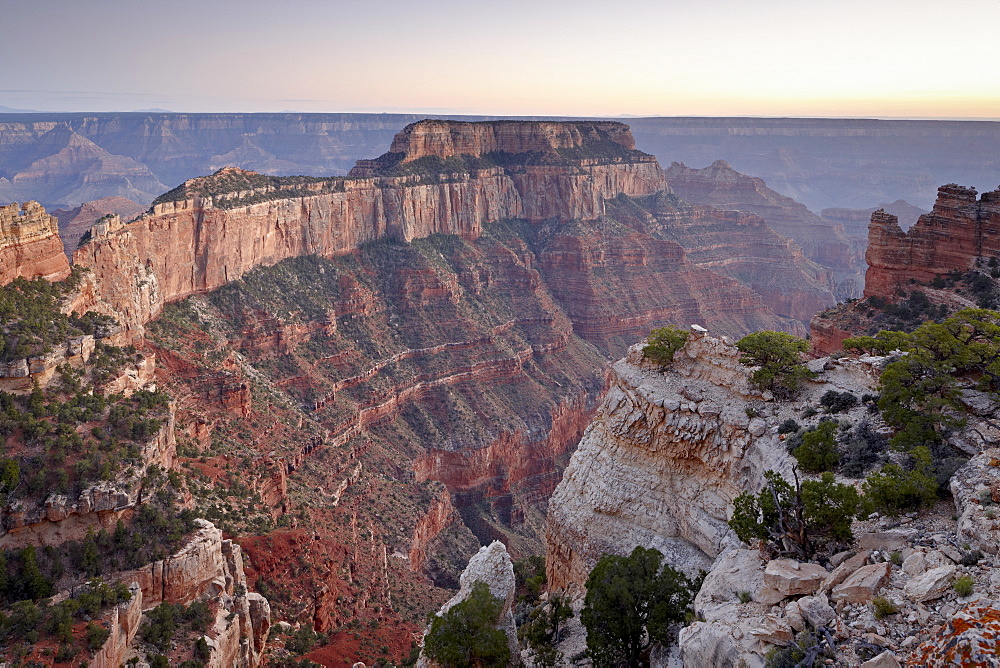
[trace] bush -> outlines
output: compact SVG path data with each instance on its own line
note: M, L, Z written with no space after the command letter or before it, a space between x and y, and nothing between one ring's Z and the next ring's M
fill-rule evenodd
M907 470L896 464L887 463L879 471L868 476L863 485L868 510L890 515L894 515L933 504L937 497L938 483L934 477L930 452L926 447L916 447L913 452L914 466L912 470Z
M766 471L764 489L757 495L745 493L736 498L729 525L743 542L749 543L756 539L765 540L773 553L805 560L812 558L816 551L832 542L847 542L851 540L851 522L862 504L856 490L852 486L836 483L832 473L824 473L820 481L807 480L799 484L797 477L795 488L774 471Z
M805 433L802 437L802 443L792 453L802 468L807 471L815 473L834 470L839 460L839 455L836 445L836 423L828 420L820 423L816 428Z
M798 422L791 418L787 418L778 428L778 434L780 435L797 432L801 428Z
M958 596L964 598L972 594L974 587L974 581L971 575L963 575L955 580L952 586Z
M808 342L785 332L762 331L745 336L737 342L736 346L742 354L740 361L742 365L759 367L751 374L750 382L758 388L770 391L780 398L791 398L797 394L804 380L813 378L816 374L808 370L802 360L802 356L809 348Z
M93 622L89 622L86 628L86 637L87 647L92 651L100 649L110 635L110 631L99 625Z
M882 619L886 617L899 612L899 609L893 601L883 596L876 596L872 599L872 603L874 610L874 614L877 619Z
M647 338L647 343L642 350L643 357L663 367L668 366L673 360L674 355L687 341L689 333L672 326L654 329Z
M587 594L580 619L587 631L587 653L596 666L638 665L652 644L669 647L672 642L671 627L685 619L701 581L693 581L672 567L662 564L663 556L658 550L636 547L629 557L604 556L591 572L586 583Z
M825 408L827 413L833 414L842 412L850 409L858 404L858 397L850 392L839 393L833 390L829 390L820 398L820 404Z
M869 421L865 419L858 423L847 437L843 443L839 465L840 472L847 477L860 478L864 476L867 471L876 465L885 461L885 454L888 449L888 438L874 430Z
M501 600L492 595L487 585L476 581L468 598L455 605L442 615L435 616L425 639L425 653L446 668L471 666L498 667L506 666L511 657L505 633L496 628L502 606Z

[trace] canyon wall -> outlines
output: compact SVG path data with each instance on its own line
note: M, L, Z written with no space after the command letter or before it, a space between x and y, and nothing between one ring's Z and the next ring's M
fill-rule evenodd
M197 193L216 188L235 178L251 182L256 175L231 168L185 183L175 200L156 203L149 214L125 226L115 221L94 228L91 241L76 252L73 262L92 269L102 287L102 296L129 331L140 332L143 323L158 315L164 303L197 293L210 291L238 278L257 265L270 265L289 257L312 254L329 257L353 250L363 243L385 238L408 241L436 233L455 234L472 240L480 235L484 223L510 218L543 219L592 219L602 214L604 200L622 193L633 196L649 195L664 188L661 171L654 158L637 153L635 161L571 160L562 165L532 165L512 173L498 167L453 174L424 184L419 175L330 180L305 186L312 194L285 196L280 186L267 186L203 197ZM408 128L409 139L424 153L434 144L430 139L418 143L422 126ZM627 125L601 124L623 129L627 136ZM256 203L239 205L243 201L264 198ZM488 147L466 146L471 151Z
M38 200L49 208L70 208L101 197L124 196L145 205L166 188L226 166L236 166L267 174L304 174L318 176L347 173L357 160L380 154L403 127L424 117L400 114L186 114L133 112L129 113L60 113L0 114L0 201ZM741 172L762 177L772 188L818 211L830 207L863 208L902 197L926 209L932 204L935 185L953 180L989 189L1000 182L1000 135L995 122L840 119L659 117L629 119L637 145L667 165L674 160L702 166L723 158ZM465 121L483 120L487 117L455 117Z
M70 268L59 237L57 220L46 213L43 207L35 201L0 206L0 285L4 285L18 277L30 279L41 277L51 281L60 280L69 276Z
M692 327L687 344L677 353L670 369L664 373L643 362L639 346L630 349L628 358L614 363L612 385L549 502L546 566L550 589L582 584L600 557L607 553L626 555L636 546L659 548L671 565L692 572L708 567L719 551L731 502L742 491L761 487L765 470L790 470L790 458L763 417L748 417L746 406L764 403L766 397L748 385L749 370L738 363L738 352L730 342L709 336L703 328Z
M673 191L689 203L708 205L722 209L743 211L761 216L775 232L796 242L808 258L823 266L830 272L829 285L841 299L859 296L862 287L864 236L849 237L840 223L822 218L809 210L806 206L767 187L763 179L739 173L724 161L718 160L703 169L696 169L674 162L666 172L665 176Z
M938 188L938 196L931 212L920 217L915 225L904 233L896 217L880 210L872 214L869 230L869 242L866 258L869 266L866 275L864 296L890 296L899 286L906 287L911 281L925 282L954 270L963 272L973 268L978 257L995 257L1000 255L1000 190L984 193L977 199L976 189L950 184Z

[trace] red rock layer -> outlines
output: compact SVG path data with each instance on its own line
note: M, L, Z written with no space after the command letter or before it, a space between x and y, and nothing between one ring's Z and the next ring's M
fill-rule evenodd
M496 168L449 176L445 183L421 184L415 177L338 179L324 185L335 192L275 199L229 209L217 208L213 199L191 195L190 199L155 205L153 213L123 227L115 224L93 229L93 240L74 254L74 262L92 269L103 289L102 298L117 312L128 330L139 332L142 324L160 313L163 303L218 288L259 265L271 265L289 257L313 254L329 257L352 250L365 242L386 238L410 241L436 233L456 234L470 240L479 237L484 223L508 218L547 219L592 219L604 213L604 201L621 193L634 196L650 195L664 188L662 172L654 159L598 164L581 160L569 166L534 166L512 173ZM216 198L221 202L236 197L245 198L265 194L255 190Z
M41 204L29 200L22 205L14 204L0 207L0 285L5 285L17 277L32 278L41 277L51 281L60 280L68 276L70 269L58 232L58 225L55 218L47 214Z
M426 120L408 126L395 137L390 148L390 153L403 153L407 162L427 156L448 157L461 154L480 156L493 152L554 154L560 150L583 148L592 144L611 142L628 151L635 150L635 143L628 125L616 122L527 122L517 121L467 122Z
M118 215L124 220L130 220L144 211L146 207L126 198L117 196L103 198L85 203L72 209L57 209L51 212L59 222L60 233L67 256L71 256L79 244L80 239L93 225L96 221L109 214Z
M768 188L762 179L737 172L725 161L719 160L704 169L691 169L680 163L673 163L665 174L669 185L683 200L696 204L705 204L719 208L740 210L755 214L763 218L774 231L797 242L808 258L836 272L838 297L857 296L862 268L860 250L845 234L842 226L814 214L805 206Z
M911 281L925 282L954 270L965 271L973 267L977 257L995 257L1000 255L1000 190L985 193L977 200L977 190L952 184L939 187L937 200L931 212L920 217L915 225L906 233L900 228L897 218L880 210L872 214L869 230L869 244L866 256L869 267L866 274L864 297L892 295L897 286L906 285Z

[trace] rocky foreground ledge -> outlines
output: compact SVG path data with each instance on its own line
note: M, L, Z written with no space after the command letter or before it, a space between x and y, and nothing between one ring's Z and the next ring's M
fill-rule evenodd
M768 558L761 550L740 542L726 524L735 496L762 488L764 470L778 470L791 479L791 461L777 427L790 416L797 419L827 391L874 394L884 357L821 358L808 364L819 376L808 382L796 402L778 402L748 386L749 369L740 365L733 343L695 326L670 367L662 371L643 360L640 345L613 366L611 388L550 502L547 531L547 568L550 588L580 591L589 572L603 554L627 555L635 546L655 547L665 554L667 562L686 571L709 570L693 610L699 620L681 630L675 658L687 666L765 666L766 657L793 645L802 631L817 630L832 642L839 663L877 668L905 665L956 666L999 665L995 640L1000 629L1000 578L997 567L1000 537L1000 449L987 447L997 439L991 423L997 408L968 393L969 431L989 435L985 442L956 433L955 445L980 452L954 475L951 486L955 506L943 501L931 511L897 518L876 516L854 524L855 544L820 564ZM876 431L886 426L860 406L837 417L854 424L867 419ZM653 665L667 665L665 653L653 652Z

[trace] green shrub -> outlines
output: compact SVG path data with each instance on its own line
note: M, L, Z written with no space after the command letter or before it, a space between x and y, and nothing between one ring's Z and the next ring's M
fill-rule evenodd
M586 597L580 619L587 631L587 653L595 665L639 665L640 658L654 642L668 648L672 641L672 626L685 620L701 581L693 581L672 567L662 564L663 556L658 550L636 547L628 557L604 556L591 572L586 583Z
M92 651L100 649L110 635L110 631L91 621L86 628L86 639L87 647Z
M827 413L839 413L850 409L858 404L858 397L850 392L846 392L840 393L833 390L829 390L820 398L820 404L825 408Z
M802 443L792 453L802 468L807 471L815 473L834 470L839 460L839 455L836 445L836 423L828 420L820 423L816 428L805 433L802 437Z
M918 447L913 450L914 469L907 470L898 465L891 463L885 464L880 471L870 474L863 484L867 510L884 514L893 515L931 505L937 500L938 482L934 479L930 451L925 447Z
M740 363L746 366L759 367L751 374L750 382L760 389L769 390L777 396L783 398L791 398L797 394L804 380L815 377L815 373L808 370L802 359L802 355L808 351L809 345L807 341L784 332L760 331L743 337L735 344L741 353Z
M787 418L778 428L778 434L781 435L786 434L793 433L797 432L801 428L798 422L791 418Z
M455 605L442 615L435 616L425 639L424 652L443 666L494 666L498 668L506 665L510 658L510 652L504 632L496 628L502 607L501 601L492 595L487 585L476 581L468 598Z
M872 603L874 610L874 614L877 619L881 619L899 612L899 607L891 600L883 596L876 596L872 599Z
M965 598L972 594L974 587L974 581L971 575L963 575L955 580L952 585L954 590L958 595L960 597Z
M672 363L674 354L683 347L689 337L689 333L672 326L654 329L647 338L647 343L642 350L644 358L665 367Z

